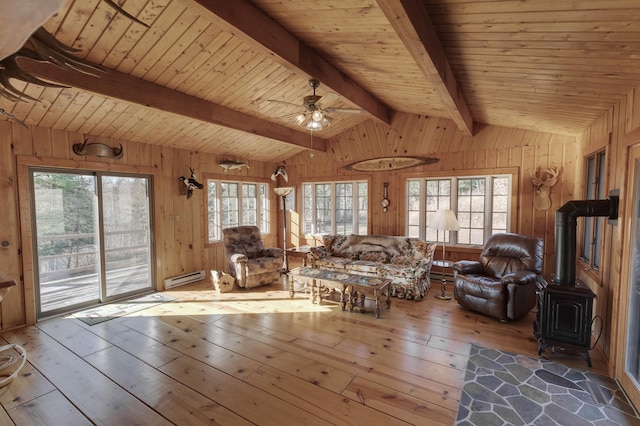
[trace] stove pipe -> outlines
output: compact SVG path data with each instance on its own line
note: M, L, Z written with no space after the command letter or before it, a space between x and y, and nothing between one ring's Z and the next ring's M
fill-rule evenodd
M565 204L556 211L555 223L555 273L553 277L554 284L565 286L575 286L576 259L576 235L577 217L608 216L609 219L614 220L618 218L618 210L619 196L612 196L606 200L576 200L570 201Z

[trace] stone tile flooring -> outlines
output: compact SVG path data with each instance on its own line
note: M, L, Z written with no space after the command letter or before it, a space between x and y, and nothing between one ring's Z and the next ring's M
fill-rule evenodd
M471 351L456 422L456 426L525 425L640 425L640 417L615 380L586 371L569 368L552 361L531 358L473 345Z

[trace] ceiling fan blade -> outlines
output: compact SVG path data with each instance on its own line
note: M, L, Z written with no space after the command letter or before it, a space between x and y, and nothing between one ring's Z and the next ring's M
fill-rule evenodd
M331 107L324 108L324 111L330 113L339 113L356 114L360 114L364 111L362 109L352 108L342 108L332 107Z
M269 99L266 101L270 102L274 102L288 105L298 107L298 108L302 106L299 104L295 104L290 102L278 100L273 99Z
M333 92L327 92L323 97L322 95L321 100L320 102L324 105L330 104L337 100L342 96L337 93Z
M293 112L295 113L290 113L276 117L275 118L279 120L287 120L295 117L301 113L297 112Z

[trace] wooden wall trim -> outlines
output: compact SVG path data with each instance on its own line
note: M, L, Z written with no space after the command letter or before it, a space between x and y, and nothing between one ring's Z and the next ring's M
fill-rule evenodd
M405 179L425 177L455 177L462 176L485 175L505 175L509 174L516 177L519 173L519 167L505 167L503 168L495 168L491 169L487 168L467 169L435 170L404 172L399 173L401 179Z
M276 183L269 178L257 177L252 176L232 175L223 172L221 173L203 173L202 176L203 181L206 181L207 179L225 181L251 182L260 183L268 183L275 187Z
M582 154L582 159L603 150L604 149L606 150L610 146L611 138L611 132L608 135L597 140L589 144L586 148Z
M127 165L115 163L105 163L94 161L85 161L65 159L57 159L42 157L18 155L16 158L18 166L55 168L107 172L112 172L131 173L153 175L160 175L160 171L157 168L151 167Z
M629 146L634 144L639 141L640 141L640 126L624 134L622 140L622 144L625 146Z
M360 175L348 175L317 177L305 177L299 180L299 185L310 183L338 183L342 182L363 181L371 182L372 174L360 172L356 172Z
M21 256L22 264L22 279L24 287L23 290L24 316L26 324L35 324L36 319L34 281L33 274L34 270L33 263L33 255L31 225L31 200L28 183L28 168L26 164L22 164L17 167L16 173L17 173L18 204L20 227Z

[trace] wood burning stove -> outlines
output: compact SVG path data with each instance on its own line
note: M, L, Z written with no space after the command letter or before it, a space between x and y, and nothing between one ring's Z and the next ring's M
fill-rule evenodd
M590 368L592 365L589 353L591 342L591 330L593 301L596 296L588 287L579 281L573 286L561 286L545 280L540 281L538 288L537 309L537 316L534 331L539 343L538 356L548 347L552 347L556 351L570 351L580 353L585 359Z
M550 345L557 351L576 351L584 356L588 366L591 367L591 360L588 352L591 344L591 330L594 293L585 285L575 279L576 261L576 233L577 217L586 216L608 216L611 221L618 218L618 195L611 195L608 200L593 200L571 201L562 206L556 213L555 246L555 274L549 279L543 279L538 283L536 320L534 324L534 334L539 342L538 356Z

